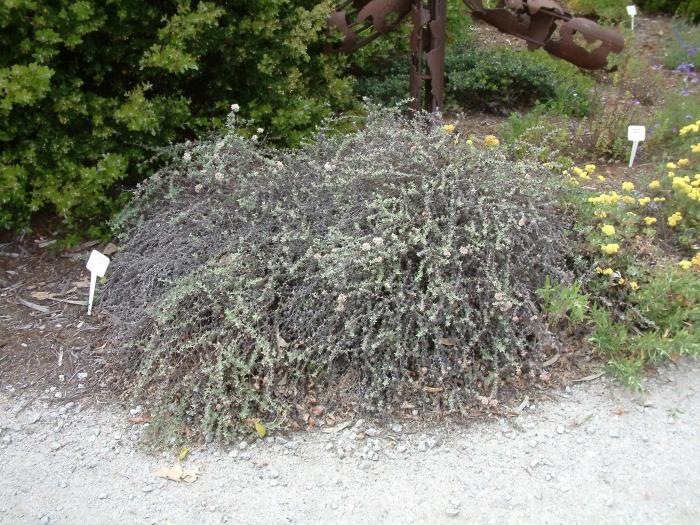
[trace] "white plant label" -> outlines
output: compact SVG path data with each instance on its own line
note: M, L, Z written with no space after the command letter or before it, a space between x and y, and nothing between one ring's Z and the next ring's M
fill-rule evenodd
M97 278L104 276L110 261L109 257L108 257L96 250L93 250L90 256L86 266L91 273L88 307L88 315L91 315L91 313L96 285Z
M628 126L628 140L632 142L632 149L629 163L629 167L632 167L637 151L639 143L640 142L645 140L646 131L645 126Z
M628 15L631 17L631 30L634 31L634 18L637 14L637 10L635 5L629 5L626 7Z

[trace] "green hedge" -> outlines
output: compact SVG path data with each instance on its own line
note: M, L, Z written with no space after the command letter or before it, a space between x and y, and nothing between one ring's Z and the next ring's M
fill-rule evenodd
M644 13L663 13L679 16L696 23L700 21L700 0L637 0L636 2L624 0L569 0L566 5L575 13L615 21L627 20L626 5L635 4Z
M352 85L343 76L341 56L323 54L325 20L333 1L267 0L262 4L243 1L176 1L144 2L137 0L58 0L50 3L37 0L14 0L0 3L0 178L0 229L24 229L40 210L57 214L72 229L106 217L123 203L123 190L151 172L146 163L160 146L192 138L223 123L231 103L240 103L242 117L255 120L252 129L263 127L268 138L283 143L294 143L333 109L349 101Z
M691 22L695 23L700 22L700 0L638 0L638 5L644 12L651 13L660 12L677 15L685 18Z

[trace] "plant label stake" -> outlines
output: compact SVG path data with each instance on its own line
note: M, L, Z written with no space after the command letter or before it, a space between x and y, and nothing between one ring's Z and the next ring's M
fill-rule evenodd
M632 125L628 127L628 140L632 142L632 149L629 163L629 167L632 167L637 151L639 143L640 142L645 140L645 126L638 126Z
M96 250L93 250L90 256L86 266L91 273L88 308L88 315L91 315L91 313L96 285L97 277L103 277L110 262L110 258Z
M631 18L631 30L634 31L634 18L637 14L637 10L635 5L628 5L626 8L628 14Z

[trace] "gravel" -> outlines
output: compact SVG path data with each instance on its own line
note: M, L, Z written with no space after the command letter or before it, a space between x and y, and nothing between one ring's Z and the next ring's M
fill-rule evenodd
M554 401L516 402L513 411L523 405L519 415L463 425L448 420L438 423L420 423L409 418L397 421L359 420L338 431L271 435L269 439L242 441L222 449L216 444L185 443L192 451L182 464L185 469L199 471L201 477L189 485L154 477L155 470L176 464L179 445L150 456L137 444L145 426L128 422L131 411L108 405L50 405L36 399L30 411L18 411L27 400L0 387L0 523L16 524L57 523L128 523L269 524L355 523L368 520L378 523L612 523L700 524L700 369L692 362L681 361L677 367L665 367L650 381L643 397L636 396L605 378L572 386L569 390L548 392Z

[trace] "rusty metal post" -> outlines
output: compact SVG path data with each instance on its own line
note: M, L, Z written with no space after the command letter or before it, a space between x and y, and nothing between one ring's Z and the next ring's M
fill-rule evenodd
M412 0L411 12L413 27L411 38L410 91L413 100L411 108L418 111L422 106L426 111L433 112L442 108L444 97L444 64L446 37L447 9L447 0Z

